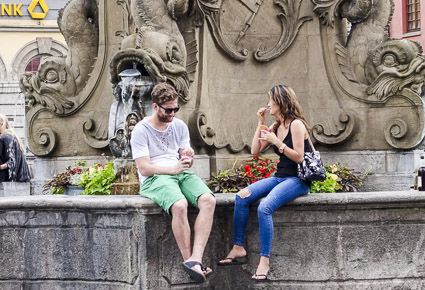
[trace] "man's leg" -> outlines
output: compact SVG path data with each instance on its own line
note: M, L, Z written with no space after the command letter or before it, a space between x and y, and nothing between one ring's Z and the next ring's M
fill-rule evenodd
M205 248L212 228L214 212L216 203L215 197L210 193L203 193L198 199L198 203L199 213L196 219L194 227L194 244L192 254L188 260L193 261L197 261L202 262L203 253Z
M187 215L187 211L188 203L186 199L180 199L173 204L170 209L172 216L172 227L173 233L179 249L182 255L184 262L191 257L190 232L190 228Z

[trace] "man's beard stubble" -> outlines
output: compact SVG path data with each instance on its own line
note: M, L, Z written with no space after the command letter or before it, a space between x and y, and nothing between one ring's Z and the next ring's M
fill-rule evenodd
M160 122L169 123L173 121L174 117L174 115L170 116L172 115L163 115L158 113L158 118Z

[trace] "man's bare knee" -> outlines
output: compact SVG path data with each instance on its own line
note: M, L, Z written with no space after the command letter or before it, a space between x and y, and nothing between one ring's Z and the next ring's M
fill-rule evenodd
M179 215L186 214L188 205L188 203L186 199L181 199L177 201L172 205L170 210L173 216L177 216Z
M216 205L216 200L214 196L210 193L203 193L198 199L198 207L201 208L210 208L214 209Z
M241 190L236 194L238 195L242 198L245 198L251 195L251 191L250 193L249 189L245 188Z

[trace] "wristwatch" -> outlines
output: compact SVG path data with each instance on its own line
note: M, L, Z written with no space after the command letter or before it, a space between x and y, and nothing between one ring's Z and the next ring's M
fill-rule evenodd
M279 147L279 152L282 153L283 153L287 145L284 143Z

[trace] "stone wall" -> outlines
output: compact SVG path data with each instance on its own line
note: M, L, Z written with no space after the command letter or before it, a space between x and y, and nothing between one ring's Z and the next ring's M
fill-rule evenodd
M205 284L193 284L181 268L181 258L173 237L170 226L171 218L149 200L137 196L79 197L52 196L10 197L0 199L0 289L8 290L17 289L120 289L310 289L423 289L425 273L425 194L413 191L400 192L379 192L348 194L314 194L299 198L281 209L274 214L275 234L271 261L270 282L267 286L253 283L250 278L258 263L259 242L256 212L252 209L247 231L246 247L249 253L248 263L242 266L219 267L214 264L226 255L231 245L232 235L233 194L217 194L217 206L212 233L205 254L204 264L212 266L214 273ZM193 209L189 212L192 225L197 212Z

